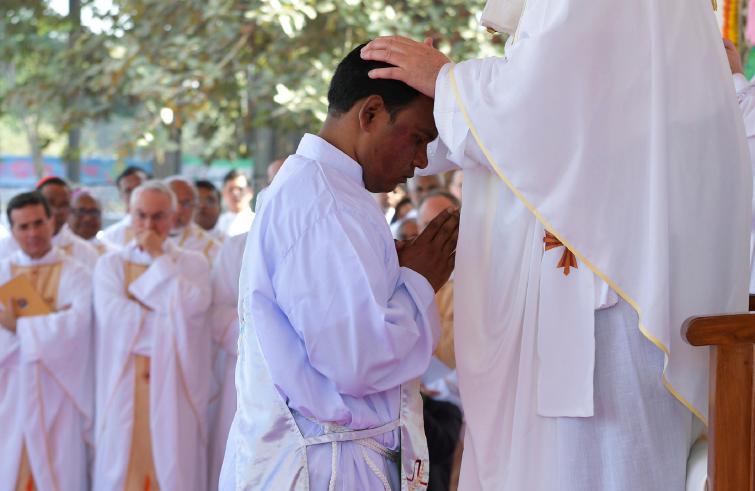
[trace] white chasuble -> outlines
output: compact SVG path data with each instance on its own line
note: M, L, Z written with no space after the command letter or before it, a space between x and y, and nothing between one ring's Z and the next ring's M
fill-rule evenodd
M184 249L200 253L206 258L211 266L220 248L220 243L212 237L209 233L205 231L193 222L182 228L176 236L171 238L172 242L178 247Z
M214 388L210 408L211 439L210 446L210 490L216 490L225 453L226 443L237 405L235 381L235 371L238 354L239 316L238 312L239 280L247 233L227 238L220 249L214 264L212 273L213 299L209 317L212 326L213 348L214 352L213 367Z
M207 406L209 397L210 331L205 325L205 314L210 302L209 267L202 255L178 249L167 242L164 246L165 254L153 260L133 242L121 250L102 257L95 272L94 298L98 341L96 449L94 488L100 490L121 490L133 484L143 491L149 482L149 489L203 491L207 486ZM149 442L143 440L148 428ZM148 460L151 446L152 462Z
M4 428L0 442L0 490L89 490L88 466L91 454L93 416L93 365L91 345L91 275L85 268L58 249L54 248L41 259L31 259L20 250L0 262L0 285L19 275L26 275L36 291L53 310L50 314L17 318L16 334L0 326L0 427Z
M568 477L542 471L564 463L556 444L561 420L568 418L600 421L593 382L606 374L595 366L594 310L614 305L613 294L637 314L636 328L663 359L655 380L702 422L707 416L707 350L688 346L680 336L681 323L689 316L746 310L752 189L752 175L740 116L718 30L709 3L684 1L592 2L585 0L528 0L516 35L510 39L506 57L468 61L443 67L436 85L435 113L440 139L429 151L437 172L445 159L465 168L464 199L456 268L456 322L465 332L456 336L457 371L468 425L460 489L580 489ZM573 253L576 267L568 276L562 275L561 246L545 251L546 231ZM614 482L601 489L643 489L630 483ZM556 281L574 282L573 293ZM615 428L617 439L631 436ZM642 369L640 360L626 366Z

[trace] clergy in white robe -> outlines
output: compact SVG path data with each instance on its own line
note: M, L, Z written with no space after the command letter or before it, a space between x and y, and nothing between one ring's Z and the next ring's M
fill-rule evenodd
M750 153L751 163L755 171L755 85L744 76L740 55L735 45L728 40L723 40L728 58L739 105L742 113L747 141ZM750 276L749 291L751 294L755 293L755 196L753 202L752 225L751 229L750 250Z
M318 137L308 133L259 199L255 221L247 241L241 275L239 307L241 326L236 379L238 406L229 437L220 483L220 489L325 489L373 490L424 489L427 483L427 453L417 379L426 371L439 334L439 321L433 293L446 282L452 268L458 217L446 211L411 244L395 244L382 211L370 193L389 191L426 163L426 144L435 137L427 99L401 83L375 84L366 76L369 69L383 64L364 63L355 49L337 67L328 96L330 112Z
M238 352L239 319L238 311L239 280L247 233L227 238L223 244L215 260L212 271L213 300L208 317L212 326L213 350L213 390L210 408L211 439L210 444L210 490L217 489L222 464L229 432L236 409L235 371Z
M176 204L174 195L165 185L155 181L147 181L132 193L131 209L135 238L126 247L101 257L94 274L94 299L97 339L97 372L94 489L119 491L123 489L204 490L207 485L208 439L207 416L210 364L210 329L205 323L205 315L211 300L209 268L206 259L199 254L177 248L167 238Z
M201 253L211 265L219 250L219 242L192 221L197 207L198 195L197 189L192 182L180 176L174 176L165 180L165 184L172 190L176 197L178 205L178 209L175 220L175 224L170 233L170 239L177 247Z
M228 172L224 177L222 191L223 200L227 209L220 216L216 226L219 230L223 231L226 236L235 236L249 231L254 219L254 213L251 208L251 201L254 195L247 177L244 173L236 169Z
M45 310L22 313L27 303L20 287L8 301L17 305L4 304L0 308L0 431L0 490L61 490L84 491L90 489L88 466L91 455L93 412L93 363L91 313L91 272L50 243L53 226L49 211L38 193L24 193L13 198L8 206L13 235L22 247L9 257L0 260L0 285L23 275L45 305Z
M455 337L457 368L467 425L459 489L480 490L684 489L686 458L695 435L692 418L707 420L708 351L686 345L679 328L688 316L746 310L752 177L742 122L710 2L652 1L529 0L506 48L506 56L452 63L433 48L398 37L380 39L365 51L366 58L389 59L399 67L372 76L396 76L435 98L435 115L440 137L430 153L432 171L448 170L447 160L464 168L462 221L455 275L455 321L465 332Z
M220 192L211 181L201 179L194 182L198 193L197 208L194 217L194 222L198 225L212 237L219 242L223 242L226 236L224 232L218 228L218 224L221 208L221 196Z
M130 196L135 189L149 178L149 175L141 168L134 166L129 166L120 173L117 177L115 183L126 212L125 216L115 223L106 228L103 232L102 240L110 247L115 248L120 248L126 245L133 237L133 231L131 227L131 218L129 213L130 203Z
M37 185L37 191L46 198L50 206L53 216L54 230L53 245L61 249L88 268L93 269L98 257L97 252L84 240L74 234L68 226L67 222L71 214L71 189L65 180L55 177L48 177L41 180Z
M86 241L94 248L100 256L109 250L107 246L98 236L102 234L102 207L100 201L86 189L74 191L73 195L70 216L69 214L67 225L74 234Z

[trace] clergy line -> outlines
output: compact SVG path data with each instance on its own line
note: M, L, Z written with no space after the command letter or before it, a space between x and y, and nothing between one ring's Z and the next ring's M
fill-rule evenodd
M550 224L513 184L494 160L491 154L483 143L468 113L458 88L454 71L456 65L452 63L449 72L449 81L462 115L476 142L498 176L512 192L546 229L552 233L555 237L595 274L604 281L638 313L638 327L641 333L659 349L664 353L664 367L662 373L662 383L667 390L707 427L708 425L707 418L675 389L666 377L666 369L668 365L670 350L659 340L648 331L644 323L639 306L628 294L589 261L558 233L553 228Z

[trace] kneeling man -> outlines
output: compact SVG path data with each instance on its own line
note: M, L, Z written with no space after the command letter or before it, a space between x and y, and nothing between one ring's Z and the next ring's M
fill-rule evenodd
M389 191L426 165L426 145L436 137L431 100L400 82L370 80L367 71L386 64L362 61L357 48L339 64L328 91L329 114L318 136L307 134L258 202L257 215L248 238L240 282L240 331L237 375L238 407L229 437L220 483L220 489L344 489L379 490L400 489L402 481L415 489L425 488L428 464L417 378L426 371L439 335L439 318L433 294L446 282L453 267L458 225L457 211L444 211L414 242L395 244L382 212L370 193Z

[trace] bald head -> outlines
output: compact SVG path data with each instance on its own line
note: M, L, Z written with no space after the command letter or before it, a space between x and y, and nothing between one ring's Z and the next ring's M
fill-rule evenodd
M418 210L417 222L420 232L439 214L446 209L459 207L459 202L454 196L447 192L443 191L434 191L426 196L422 201Z
M176 228L182 228L188 225L192 221L197 205L198 194L195 186L191 181L179 176L175 176L165 180L165 182L176 197L177 205L175 224Z
M75 193L72 201L71 212L68 218L68 224L71 230L77 235L86 240L90 240L100 231L102 223L102 210L100 202L87 191Z

